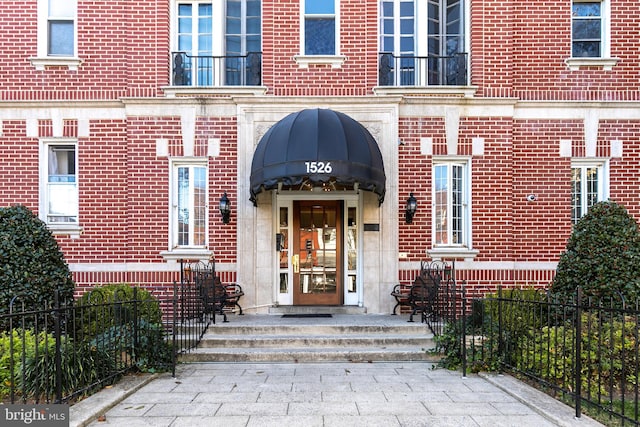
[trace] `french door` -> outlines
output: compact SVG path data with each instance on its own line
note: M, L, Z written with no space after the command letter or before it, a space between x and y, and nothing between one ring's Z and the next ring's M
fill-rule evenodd
M294 305L341 305L343 301L343 209L343 203L339 201L295 201L293 205L293 301Z

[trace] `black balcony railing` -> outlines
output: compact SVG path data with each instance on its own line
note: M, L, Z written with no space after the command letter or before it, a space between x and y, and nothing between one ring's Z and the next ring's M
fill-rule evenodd
M261 65L262 54L258 52L252 52L242 56L198 56L190 55L184 52L172 52L172 86L179 86L217 87L222 86L259 86L261 82Z
M467 53L459 53L449 56L396 56L392 53L382 52L379 56L379 86L414 86L418 87L433 86L467 86Z

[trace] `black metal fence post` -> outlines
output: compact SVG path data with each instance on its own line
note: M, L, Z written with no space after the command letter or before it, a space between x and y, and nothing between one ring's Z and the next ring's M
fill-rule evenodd
M576 318L575 347L575 356L574 354L575 362L574 376L575 398L575 414L578 419L581 415L581 400L582 392L581 388L582 382L581 378L582 366L581 356L582 352L582 316L581 310L582 292L581 287L578 287L576 291L576 308L575 312Z
M461 293L462 302L461 325L461 337L462 367L463 377L466 377L467 363L466 338L466 312L467 308L466 301L466 294L463 286ZM456 308L454 304L454 313Z
M498 297L497 301L498 317L498 354L501 358L504 353L503 337L502 330L503 321L502 310L502 287L500 284L498 287Z
M171 313L172 321L172 377L175 378L176 374L176 366L178 349L177 346L177 301L178 297L177 284L174 280L173 299L172 304L173 312ZM181 276L182 274L182 267L181 269ZM182 266L182 260L181 262L181 268Z
M132 351L134 360L132 361L136 365L139 360L138 350L139 348L139 334L140 322L138 316L138 290L136 286L133 289L133 347ZM145 327L148 325L144 325Z
M60 311L59 290L54 290L54 304L53 317L54 325L55 347L55 357L54 361L56 374L55 375L55 403L62 403L62 360L61 356L62 348L62 333L60 325Z

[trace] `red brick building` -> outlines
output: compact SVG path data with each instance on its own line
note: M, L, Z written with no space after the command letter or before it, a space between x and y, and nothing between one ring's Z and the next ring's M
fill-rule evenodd
M574 222L597 200L614 199L640 219L638 167L640 160L640 17L632 0L491 1L485 0L113 0L13 0L5 3L0 24L0 152L5 164L0 170L0 205L24 204L38 214L56 234L80 290L101 283L130 282L164 294L178 277L179 259L208 259L212 255L224 282L238 281L244 288L246 312L265 312L274 305L356 305L374 313L390 312L392 285L411 280L422 259L456 259L457 277L478 294L499 285L545 285L550 281ZM225 192L232 207L228 222L222 220L218 205ZM411 222L405 219L405 206L412 193L418 206Z

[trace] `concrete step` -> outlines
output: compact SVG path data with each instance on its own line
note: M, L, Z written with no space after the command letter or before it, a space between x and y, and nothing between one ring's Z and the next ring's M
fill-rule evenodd
M432 336L376 334L357 335L353 334L329 335L248 335L222 335L214 336L207 334L199 344L200 348L278 348L318 348L337 347L341 348L352 347L377 347L406 346L409 341L412 346L424 348L433 348L433 340Z
M405 319L394 316L339 315L329 319L288 319L277 316L269 315L265 317L238 316L234 318L228 323L218 323L209 327L197 348L180 356L180 362L249 362L258 363L281 362L301 362L357 361L362 362L385 361L437 361L438 357L431 352L435 345L431 331L422 323L408 323Z
M262 363L285 362L293 363L312 362L337 362L341 361L358 362L403 361L428 361L437 362L439 357L428 352L424 349L420 350L410 345L410 347L378 348L373 347L325 348L290 348L286 349L266 348L257 349L253 348L200 348L196 351L179 356L182 363L208 362L241 362Z
M203 339L213 338L221 335L293 335L308 335L312 336L317 335L358 334L383 334L431 336L431 331L422 324L416 323L408 323L404 325L389 326L389 325L300 325L289 324L277 325L246 325L236 326L230 323L220 325L218 324L210 326L204 335Z

